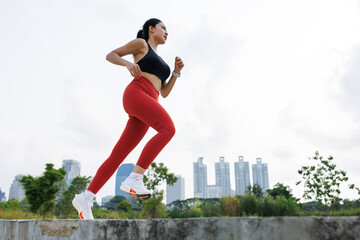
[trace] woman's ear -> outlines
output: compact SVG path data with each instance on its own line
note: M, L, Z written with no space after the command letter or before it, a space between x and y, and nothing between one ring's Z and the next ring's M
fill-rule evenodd
M155 31L155 27L154 27L150 25L149 28L149 32L154 32Z

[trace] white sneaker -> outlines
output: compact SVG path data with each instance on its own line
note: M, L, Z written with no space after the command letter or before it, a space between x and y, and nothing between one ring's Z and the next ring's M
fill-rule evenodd
M141 200L144 200L150 198L151 194L149 190L146 189L143 182L143 175L135 173L131 173L129 177L123 182L122 183L120 187L120 190L128 194L136 197Z
M93 205L94 194L88 191L86 191L80 194L76 194L72 202L72 204L76 210L77 210L80 218L83 219L87 220L88 219L94 219L91 208Z

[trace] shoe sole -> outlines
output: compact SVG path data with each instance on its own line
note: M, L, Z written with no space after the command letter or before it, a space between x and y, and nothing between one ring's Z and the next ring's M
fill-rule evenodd
M72 201L72 204L77 211L78 213L78 217L79 215L80 219L84 219L83 212L80 204L79 201L78 202L76 195Z
M135 190L133 188L129 187L123 183L122 183L120 187L120 190L132 196L134 196L139 199L141 200L145 200L151 197L151 194L137 194Z

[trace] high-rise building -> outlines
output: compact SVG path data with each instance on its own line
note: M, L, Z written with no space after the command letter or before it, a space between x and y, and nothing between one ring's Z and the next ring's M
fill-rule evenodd
M230 176L230 172L229 163L224 161L224 157L220 157L220 161L215 163L215 169L216 185L221 187L221 197L231 195Z
M0 187L0 202L6 202L5 192L2 192Z
M221 198L222 189L221 186L215 185L207 185L206 187L206 191L205 195L207 195L204 197L209 198Z
M207 185L207 166L203 164L203 157L199 157L197 161L193 163L193 167L194 185L194 197L197 198L205 198L205 189Z
M124 196L129 202L131 197L131 196L125 193L120 190L121 183L128 177L133 170L134 166L134 164L130 163L124 163L126 164L121 164L119 168L118 169L116 176L115 189L115 196Z
M178 175L175 176L179 179L172 185L174 186L166 185L166 203L169 204L174 201L179 200L185 200L185 180L182 176Z
M15 200L22 201L25 197L25 192L22 185L19 181L24 175L16 175L15 179L14 179L12 184L11 185L9 195L9 200Z
M266 163L262 163L262 159L261 158L257 158L256 160L257 162L256 164L252 164L252 170L253 180L253 184L257 184L261 187L262 191L263 192L265 193L268 188L269 190L269 183L268 170L268 166Z
M236 195L244 195L248 186L250 185L249 163L250 162L244 162L243 156L239 156L238 158L238 162L236 162L234 163L235 175L235 185L236 189L235 191Z
M62 167L64 167L66 174L64 179L66 180L67 186L69 186L74 178L78 176L80 176L80 170L81 166L79 162L74 160L63 160L62 163Z

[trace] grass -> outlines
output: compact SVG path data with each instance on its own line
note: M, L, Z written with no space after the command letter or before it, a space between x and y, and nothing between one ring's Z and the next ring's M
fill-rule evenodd
M310 216L314 217L333 216L360 216L360 207L356 208L345 209L335 210L331 210L328 216L325 212L321 211L301 211L299 212L299 216Z
M74 213L68 216L58 216L50 215L44 216L37 214L32 213L23 209L10 209L12 208L2 209L0 207L0 219L62 219L78 219L77 213L74 210ZM149 216L145 216L141 211L132 211L128 213L112 210L107 210L99 208L93 208L93 214L96 219L140 219L149 218ZM343 209L337 210L333 210L329 212L329 216L360 216L360 206L355 208ZM321 217L328 216L325 212L321 211L303 211L299 210L295 215L301 217ZM219 213L215 215L221 218L222 214ZM250 215L242 215L245 216L257 216L255 215L248 214ZM201 211L205 209L197 209ZM167 217L171 217L170 215Z
M0 219L43 219L44 217L40 215L31 213L30 212L26 212L22 210L13 210L9 209L3 210L5 209L0 209Z

